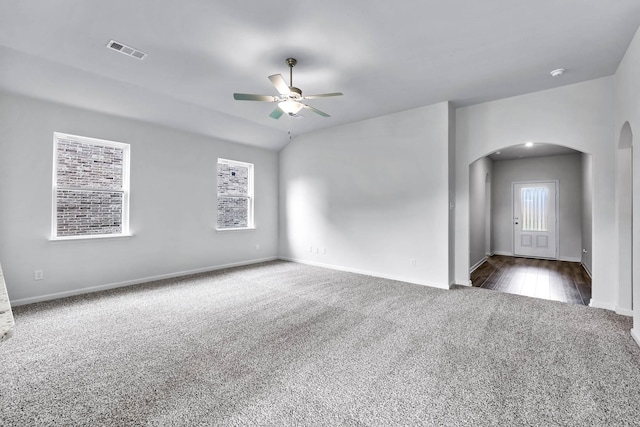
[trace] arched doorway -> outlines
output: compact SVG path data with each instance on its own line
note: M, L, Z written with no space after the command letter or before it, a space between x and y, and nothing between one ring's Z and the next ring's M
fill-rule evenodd
M502 291L584 305L589 305L591 297L590 261L584 269L583 248L591 257L591 216L592 204L591 155L563 146L536 142L532 147L521 144L497 150L469 164L469 266L472 285ZM555 256L521 256L514 250L515 230L513 213L514 201L513 184L517 182L539 182L558 180L558 201L559 245ZM530 274L525 285L516 282L526 280L520 273L527 270L540 272L539 284L530 284ZM486 254L496 254L493 258L479 259ZM557 277L568 270L567 277ZM487 287L479 283L485 280Z

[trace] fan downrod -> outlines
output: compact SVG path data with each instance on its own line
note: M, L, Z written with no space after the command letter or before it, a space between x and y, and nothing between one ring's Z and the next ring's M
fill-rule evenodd
M290 78L289 87L292 88L293 88L292 74L293 67L297 64L297 60L294 58L288 58L287 57L286 62L290 69ZM298 88L298 92L299 90L301 95L301 92Z

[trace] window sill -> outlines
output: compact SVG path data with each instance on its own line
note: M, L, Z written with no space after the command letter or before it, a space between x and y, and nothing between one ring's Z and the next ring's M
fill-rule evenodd
M245 227L241 228L225 228L221 229L219 228L215 228L215 231L225 233L225 232L244 231L251 231L256 230L256 227Z
M111 240L128 239L134 236L133 234L121 234L117 235L101 235L81 236L59 237L53 237L48 240L52 243L63 243L74 242L78 243L91 241L102 240Z

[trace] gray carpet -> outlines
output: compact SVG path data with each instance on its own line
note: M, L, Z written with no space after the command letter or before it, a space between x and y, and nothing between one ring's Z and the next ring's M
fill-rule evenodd
M630 338L631 319L603 310L470 288L459 288L449 291L284 262L271 262L15 308L15 336L0 345L0 426L73 425L160 425L383 426L406 425L460 426L494 425L569 426L640 425L640 350Z

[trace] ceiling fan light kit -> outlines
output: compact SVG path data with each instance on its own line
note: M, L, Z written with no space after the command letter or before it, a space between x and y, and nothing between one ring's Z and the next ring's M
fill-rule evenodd
M293 115L298 113L304 106L302 103L296 101L290 100L286 100L288 101L283 101L278 103L278 107L286 113L290 115Z
M292 75L293 68L297 63L296 58L287 58L286 63L290 69L290 80L288 86L282 75L278 74L269 76L268 78L279 93L277 96L238 93L234 93L234 100L272 102L277 102L278 106L269 116L277 120L285 113L293 117L301 117L297 113L304 108L312 111L324 117L330 117L328 114L300 101L311 99L326 97L341 96L341 92L326 93L306 96L302 96L302 90L293 86Z

